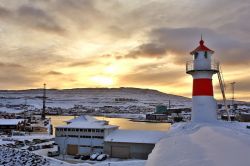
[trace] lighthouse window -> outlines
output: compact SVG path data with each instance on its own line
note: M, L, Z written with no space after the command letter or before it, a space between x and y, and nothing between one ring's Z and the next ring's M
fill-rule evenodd
M205 52L204 55L207 60L207 52Z
M199 58L198 57L198 52L194 52L196 53L193 55L195 55L195 59Z

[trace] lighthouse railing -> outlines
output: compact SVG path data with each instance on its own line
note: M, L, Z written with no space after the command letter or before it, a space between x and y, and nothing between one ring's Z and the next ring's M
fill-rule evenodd
M198 71L212 71L219 72L219 62L218 62L214 60L212 60L210 65L209 66L205 65L207 66L197 66L194 64L199 64L199 60L190 60L192 61L187 61L186 64L186 72L189 73L187 72Z

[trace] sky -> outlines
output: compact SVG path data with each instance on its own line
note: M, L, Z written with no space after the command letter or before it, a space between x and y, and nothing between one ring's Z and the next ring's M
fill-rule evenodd
M250 26L249 22L250 12L250 5L249 0L178 0L107 0L0 0L0 89L20 89L41 88L46 81L48 88L63 89L67 88L106 87L133 87L155 89L167 93L191 97L192 89L192 76L185 74L185 62L192 59L190 52L197 47L202 33L206 46L215 51L213 56L221 65L226 86L227 98L232 97L230 83L235 81L235 99L250 101L250 39ZM216 74L213 78L215 96L219 99L221 98Z

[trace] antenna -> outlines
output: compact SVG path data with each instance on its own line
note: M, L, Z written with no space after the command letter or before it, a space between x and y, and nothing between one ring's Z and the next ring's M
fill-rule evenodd
M46 103L46 85L44 82L43 95L43 105L42 114L41 117L43 121L45 119L45 115Z
M232 93L232 108L234 104L234 99L235 99L234 95L235 91L235 86L236 82L231 82L230 85L231 83Z

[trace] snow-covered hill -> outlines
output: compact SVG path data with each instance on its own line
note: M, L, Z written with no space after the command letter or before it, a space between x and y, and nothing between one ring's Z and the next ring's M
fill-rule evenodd
M216 123L198 123L176 124L170 131L167 136L157 143L153 151L149 156L146 166L167 166L165 165L174 166L236 166L247 166L250 164L250 160L249 156L250 152L250 129L245 128L250 123L228 122L218 122Z
M82 89L67 89L63 90L51 89L47 90L47 106L52 107L71 108L75 105L80 105L88 107L118 106L154 106L159 104L163 104L168 105L170 99L171 105L178 107L190 107L191 99L180 96L169 94L164 93L154 90L147 89L129 88L84 88ZM32 90L22 90L18 91L10 90L9 91L5 90L0 91L0 104L5 105L16 105L25 104L33 106L36 108L42 108L42 102L41 97L43 93L43 89L34 89Z

